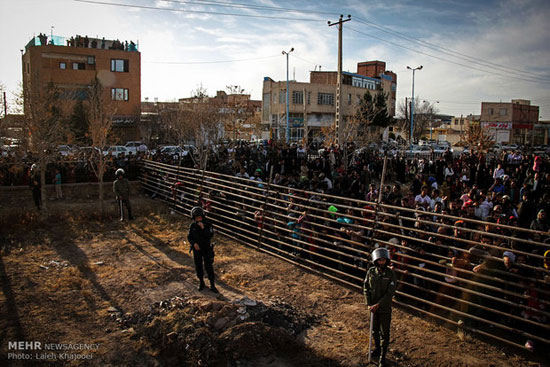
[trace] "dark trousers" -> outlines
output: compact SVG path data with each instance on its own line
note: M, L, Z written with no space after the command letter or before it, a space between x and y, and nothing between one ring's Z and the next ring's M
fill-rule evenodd
M375 343L376 348L381 347L386 350L389 347L390 335L391 313L386 313L374 312L373 332L373 336Z
M40 211L41 205L41 192L40 188L33 188L32 191L33 199L35 204L38 210L39 209Z
M120 219L123 220L124 218L124 208L125 206L128 212L128 219L133 219L131 205L129 199L119 199L117 201L119 208Z
M193 247L193 254L196 272L198 278L202 281L204 274L204 270L205 268L207 273L209 281L213 282L215 278L214 276L213 263L213 254L211 250L205 254L202 250L195 250ZM203 266L204 263L204 268Z

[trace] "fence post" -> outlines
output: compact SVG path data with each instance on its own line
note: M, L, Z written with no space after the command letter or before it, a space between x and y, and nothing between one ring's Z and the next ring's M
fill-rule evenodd
M259 231L258 242L257 247L261 247L262 236L263 234L263 230L266 221L267 207L268 196L270 191L270 186L272 181L274 165L271 165L270 170L269 179L267 184L267 188L265 192L264 199L264 208L262 214L262 219L261 226Z

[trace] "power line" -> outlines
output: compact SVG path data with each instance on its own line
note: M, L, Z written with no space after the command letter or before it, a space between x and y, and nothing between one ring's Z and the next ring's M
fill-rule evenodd
M259 57L254 58L236 59L229 60L209 61L192 61L188 62L172 61L144 61L144 63L153 64L157 64L180 65L185 65L208 64L228 63L237 62L241 62L259 60L269 59L281 57L281 55L271 55L273 56Z
M446 101L439 99L434 99L422 97L421 99L424 100L426 100L431 102L435 102L447 104L451 104L470 105L480 105L481 102L456 102Z
M190 10L170 8L166 8L151 6L106 2L90 0L72 0L76 2L87 3L97 5L104 5L122 7L155 10L178 12L196 14L204 14L215 15L230 16L243 17L254 18L273 19L282 20L305 21L314 22L321 21L325 21L322 19L306 18L284 17L267 16L246 14L231 13L217 12L206 11Z
M359 17L355 17L359 22L369 26L375 27L380 30L387 33L404 39L411 40L416 43L420 44L435 51L470 62L474 60L473 64L480 64L485 67L489 65L502 71L509 72L510 69L517 75L525 74L523 76L528 75L542 79L550 80L550 78L542 75L518 69L488 61L456 51L444 47L427 41L392 30L388 30L388 28L366 20ZM336 13L317 11L308 11L300 9L247 4L227 2L222 1L206 0L187 1L181 0L163 0L161 1L180 3L203 4L226 7L235 7L245 9L265 10L270 11L288 12L309 13L332 15Z
M525 71L487 61L455 51L449 49L420 39L415 37L406 35L397 31L389 30L386 27L380 26L374 23L366 21L360 18L354 18L360 23L377 28L381 31L398 37L403 39L410 40L425 47L444 54L454 57L486 67L489 66L499 69L502 71L509 72L508 70L512 70L517 75L525 74L529 77L535 77L550 80L550 78L545 76Z
M305 61L314 65L319 65L318 63L314 62L298 56L296 55L294 55L292 56L301 60Z
M515 77L511 75L499 73L466 65L414 49L350 28L351 30L369 37L415 52L422 54L460 66L496 75L518 80L545 83L549 83L546 78L536 74L505 66L490 62L451 50L435 44L419 39L415 37L406 35L397 31L389 30L385 27L361 18L356 18L359 22L369 26L372 26L386 33L394 35L401 38L411 40L435 51L473 63L484 67L488 66L479 63L495 65L497 70L509 72L501 69L504 68L515 71L514 75L521 75L517 73L529 74L534 76L527 76ZM232 13L191 10L168 8L117 3L112 3L93 0L72 0L76 2L124 7L192 13L216 15L221 15L282 20L315 21L322 21L322 19L306 18L282 17ZM226 2L222 1L206 0L185 1L183 0L162 0L166 2L209 5L245 9L250 9L272 11L331 15L336 14L331 12L313 11L299 9ZM466 58L479 61L477 63L466 59ZM301 58L302 60L316 64L308 60ZM449 51L444 52L438 49ZM452 54L462 55L461 57Z
M511 75L503 74L463 64L450 60L437 56L433 55L414 49L399 44L394 42L388 41L384 39L362 32L350 27L347 28L359 34L364 35L368 37L374 38L392 45L406 49L410 51L422 54L436 59L471 69L477 70L482 72L496 75L514 79L518 80L549 84L550 81L540 80L534 79L530 77L516 77Z
M167 2L200 4L227 7L234 7L247 9L264 10L268 11L289 12L299 13L306 14L315 14L330 15L332 16L338 14L334 12L327 12L311 10L298 9L292 8L278 7L263 5L255 5L239 3L221 1L207 0L197 0L193 1L181 0L160 0Z

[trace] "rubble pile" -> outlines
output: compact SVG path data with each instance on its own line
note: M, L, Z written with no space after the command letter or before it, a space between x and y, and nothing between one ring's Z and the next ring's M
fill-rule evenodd
M186 298L177 296L153 304L149 312L120 314L112 315L120 325L124 332L129 332L142 341L144 347L152 351L156 358L162 359L165 363L172 364L200 366L241 366L254 359L274 354L285 354L299 351L305 347L295 338L301 333L320 321L320 316L307 314L304 310L299 310L279 299L266 304L245 297L237 300L227 301L216 299L207 299L194 296Z

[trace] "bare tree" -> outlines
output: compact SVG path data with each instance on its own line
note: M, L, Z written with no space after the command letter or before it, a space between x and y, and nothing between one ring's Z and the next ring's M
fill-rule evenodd
M25 143L28 150L32 152L38 159L38 163L40 171L41 193L43 213L47 211L46 184L46 172L47 164L53 161L57 154L57 145L61 143L66 132L66 127L63 123L64 117L68 115L71 105L71 98L60 99L60 90L51 82L43 88L27 89L23 90L24 112L25 110L24 128L29 138Z
M116 112L116 108L110 96L99 80L96 76L91 82L89 89L88 98L89 134L90 133L92 142L91 165L98 180L99 184L99 200L100 212L104 213L104 191L103 180L106 167L106 158L103 154L103 149L107 144L109 135L111 131L113 122L112 120L113 116Z
M5 121L7 120L7 105L6 94L6 90L5 86L1 83L0 84L0 135L4 135L3 129L5 125Z
M414 108L414 117L413 140L418 140L421 136L423 131L433 122L435 115L440 113L435 104L427 101L422 101L419 97L415 97ZM401 122L399 125L400 130L406 133L407 138L410 139L410 114L411 109L410 102L401 101L398 106L398 114L401 118Z
M256 136L261 136L262 130L261 114L257 113L254 113L246 119L244 123L247 127L247 129L249 133L249 137Z
M0 82L0 119L2 119L6 117L7 104L6 95L6 89L3 83Z
M226 90L227 90L229 94L243 94L245 90L245 89L238 85L228 85L227 87L226 85Z
M473 150L486 153L495 143L494 138L494 134L487 129L483 129L480 123L474 123L470 122L467 126L465 130L461 135L461 139L458 145L469 146Z
M162 128L164 131L165 139L173 142L178 145L185 141L193 139L194 133L192 127L192 107L182 105L177 107L179 108L168 110L164 110L160 112L160 120Z
M194 139L198 155L198 168L205 170L207 163L207 157L211 146L220 139L223 138L223 133L220 110L220 104L214 100L205 101L195 104L192 115L193 125Z
M388 113L386 102L387 96L383 93L379 92L372 96L370 92L366 92L361 101L355 114L345 119L340 126L340 140L342 143L341 149L343 154L343 163L347 166L350 155L354 153L356 147L366 146L370 143L374 141L380 140L381 130L390 124L392 120ZM333 126L322 129L323 134L329 139L325 139L325 146L336 144L337 140L334 125ZM352 149L351 153L348 149Z

